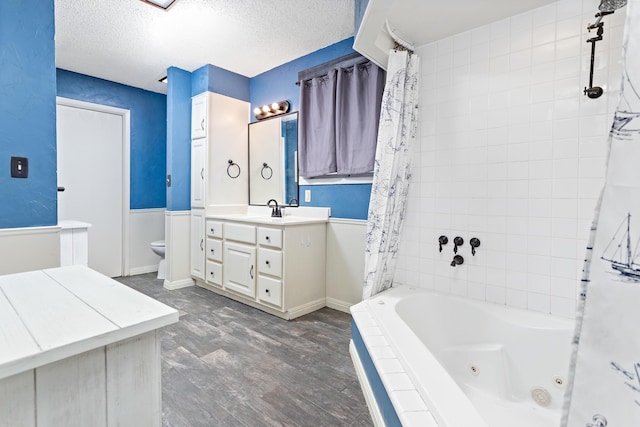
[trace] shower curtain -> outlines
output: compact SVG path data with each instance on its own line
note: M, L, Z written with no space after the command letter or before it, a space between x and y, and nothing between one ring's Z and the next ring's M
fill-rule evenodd
M570 389L567 390L562 425L571 427L640 426L640 262L636 259L640 252L640 0L630 0L627 7L623 53L623 71L621 93L608 140L609 150L606 181L594 219L584 268L570 372Z
M417 118L419 56L403 51L390 51L386 82L382 101L375 159L373 181L368 212L365 257L365 273L363 291L364 300L390 287L392 282L399 242L400 233L405 211L412 164L412 147L416 138Z

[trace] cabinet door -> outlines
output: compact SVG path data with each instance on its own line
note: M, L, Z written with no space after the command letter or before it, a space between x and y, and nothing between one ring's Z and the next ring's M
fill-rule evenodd
M208 117L209 122L207 138L209 142L208 164L209 178L207 190L207 204L248 204L248 131L247 118L249 114L249 103L222 95L213 93L208 94L211 100L209 105L216 108ZM239 166L230 166L229 159ZM255 203L266 203L267 199Z
M226 289L234 291L255 299L255 278L257 274L255 264L256 254L256 250L254 246L224 242L224 257L223 272L224 286Z
M191 276L201 279L204 279L205 256L205 218L204 209L195 209L191 211L191 248L190 252L191 264Z
M205 207L206 179L207 174L206 170L207 148L207 139L192 140L191 157L191 207Z
M207 136L207 105L208 99L206 94L202 94L194 97L192 100L192 109L191 132L191 139L203 138Z

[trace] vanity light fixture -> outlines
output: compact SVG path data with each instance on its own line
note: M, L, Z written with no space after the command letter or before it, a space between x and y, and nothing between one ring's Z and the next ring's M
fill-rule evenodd
M288 101L282 101L278 102L275 102L269 105L265 105L261 107L256 107L254 110L254 114L257 120L261 120L270 117L276 116L285 113L289 111L290 105Z
M165 10L169 9L175 1L176 0L140 0L143 2L151 5Z

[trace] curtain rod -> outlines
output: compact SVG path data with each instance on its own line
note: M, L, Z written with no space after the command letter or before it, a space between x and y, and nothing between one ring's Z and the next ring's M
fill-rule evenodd
M327 75L330 70L337 68L348 68L357 65L363 64L369 61L369 60L360 54L356 52L351 54L343 56L339 58L299 72L298 75L298 80L295 85L300 85L300 81L307 81L317 77L322 77Z

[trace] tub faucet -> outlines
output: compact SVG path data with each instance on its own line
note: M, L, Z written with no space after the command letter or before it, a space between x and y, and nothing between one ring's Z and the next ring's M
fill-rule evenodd
M270 199L267 203L268 208L269 207L273 209L272 210L271 217L282 217L282 208L279 207L278 202L274 199Z
M464 260L462 256L460 255L455 255L450 265L453 267L455 267L458 265L462 265L464 262Z

